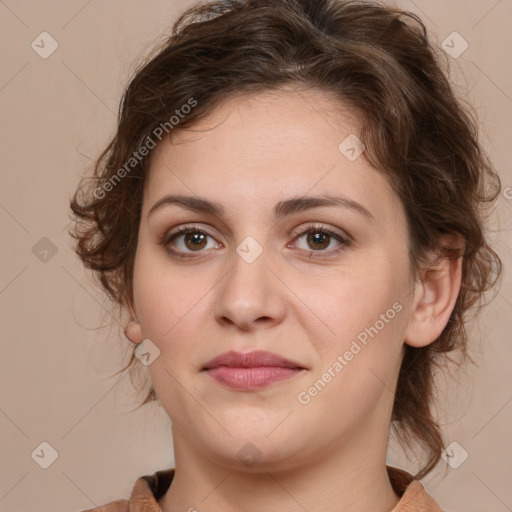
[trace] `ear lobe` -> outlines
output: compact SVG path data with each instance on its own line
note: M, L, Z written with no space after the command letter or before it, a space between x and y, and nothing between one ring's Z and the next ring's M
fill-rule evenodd
M432 266L423 271L420 279L416 284L415 295L411 317L404 336L405 344L416 347L423 347L433 342L440 336L448 321L455 305L461 287L463 256L450 259L444 256L434 265L433 260L438 258L439 254L434 251L430 251ZM455 248L462 249L465 245L461 241L462 237L458 236L455 241L452 234L451 238L442 237L440 243Z
M127 339L134 343L141 343L143 340L142 331L140 323L135 319L127 324L125 328L124 333Z

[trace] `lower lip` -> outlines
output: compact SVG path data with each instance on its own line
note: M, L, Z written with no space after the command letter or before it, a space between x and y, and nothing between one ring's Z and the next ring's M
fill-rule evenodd
M304 370L296 368L274 367L254 367L250 368L223 366L206 370L210 376L220 383L234 389L245 390L254 390L263 388L273 383L291 378Z

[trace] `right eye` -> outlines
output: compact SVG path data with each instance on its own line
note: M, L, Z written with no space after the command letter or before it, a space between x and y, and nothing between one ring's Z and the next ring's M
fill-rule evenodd
M203 249L208 249L208 239L211 235L196 226L182 226L173 231L166 233L160 243L164 247L171 253L177 257L186 258L195 257L194 253L204 252ZM213 244L212 248L220 246Z

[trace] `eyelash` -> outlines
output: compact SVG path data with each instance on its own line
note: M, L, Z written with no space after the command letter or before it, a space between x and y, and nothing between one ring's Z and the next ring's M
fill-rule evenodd
M351 245L351 240L342 236L330 229L316 224L312 224L305 227L302 231L295 233L294 241L310 233L320 233L331 236L341 243L337 248L328 251L318 250L309 250L309 257L320 258L336 255L345 250ZM205 251L194 251L190 253L177 250L170 247L170 243L181 235L192 233L199 233L210 236L207 232L193 225L185 225L178 228L173 232L165 234L158 243L174 256L181 258L191 258L198 257L194 252L200 253ZM327 253L328 256L324 256L316 255L319 253Z

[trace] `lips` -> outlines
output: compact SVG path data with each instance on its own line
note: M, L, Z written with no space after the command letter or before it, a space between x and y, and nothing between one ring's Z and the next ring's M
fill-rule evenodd
M231 351L220 355L208 362L203 368L206 373L221 385L237 390L252 391L260 389L277 382L289 379L294 376L307 370L295 362L272 353L264 351L256 351L245 353Z
M235 368L275 367L299 369L304 369L300 364L267 351L255 351L244 353L232 351L221 354L210 361L203 366L203 370L209 370L223 366Z

